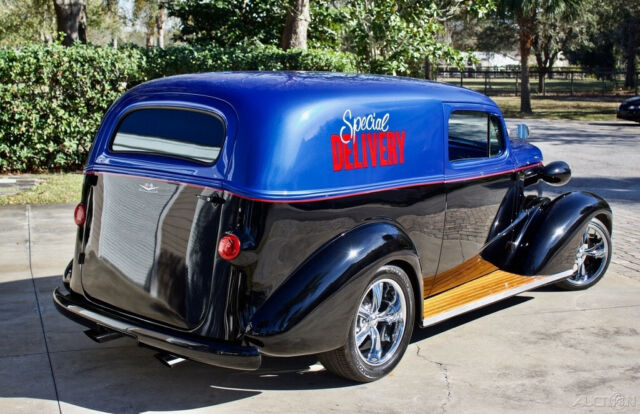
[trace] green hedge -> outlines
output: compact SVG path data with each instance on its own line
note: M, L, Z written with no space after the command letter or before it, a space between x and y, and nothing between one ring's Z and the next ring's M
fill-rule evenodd
M247 46L222 48L218 47L204 47L182 46L163 49L154 48L148 49L143 49L147 58L146 75L150 79L176 74L216 71L243 70L293 70L316 71L356 72L356 58L354 54L325 50L292 50L284 51L274 46Z
M309 70L351 72L356 70L356 57L350 54L325 50L296 50L284 51L272 46L248 46L232 48L182 46L163 49L146 49L133 47L114 49L109 47L79 46L70 47L33 45L18 49L0 49L0 171L70 170L79 168L83 163L102 116L112 102L127 89L149 79L184 73L227 70Z

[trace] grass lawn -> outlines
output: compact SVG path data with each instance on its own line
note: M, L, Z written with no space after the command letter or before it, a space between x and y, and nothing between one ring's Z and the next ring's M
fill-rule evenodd
M601 100L597 99L563 98L541 98L533 97L531 102L533 113L525 115L519 112L520 108L520 97L491 97L500 107L505 117L518 118L538 118L587 121L615 121L616 117L616 109L624 98L608 98Z
M34 188L17 194L0 196L0 205L46 204L57 203L75 203L80 202L83 177L82 173L63 173L61 174L48 174L34 175L34 177L43 180Z

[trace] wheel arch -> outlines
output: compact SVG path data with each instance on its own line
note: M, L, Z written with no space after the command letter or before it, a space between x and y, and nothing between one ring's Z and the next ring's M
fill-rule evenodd
M612 213L606 214L605 212L601 212L597 214L596 213L595 218L596 218L602 222L606 227L609 232L610 235L612 235L612 229L613 231L612 224Z
M503 232L483 249L481 256L502 270L526 276L554 274L572 269L581 234L589 221L595 217L602 221L610 232L612 227L612 215L611 208L605 200L595 194L579 191L565 193L550 201L547 199L528 211L523 212L510 228Z
M382 266L392 264L401 268L410 277L414 298L421 293L422 280L417 276L421 274L419 259L413 242L397 223L389 220L372 220L361 224L329 241L300 265L251 317L245 333L246 339L260 346L263 353L276 356L292 356L325 352L343 346L354 315L354 309L370 277ZM353 251L358 251L359 260L353 261Z
M414 299L415 315L414 323L420 326L423 318L423 303L424 299L423 294L423 281L421 275L419 276L416 272L415 267L405 260L400 260L395 259L386 264L388 265L396 266L402 269L408 276L411 282L412 291Z

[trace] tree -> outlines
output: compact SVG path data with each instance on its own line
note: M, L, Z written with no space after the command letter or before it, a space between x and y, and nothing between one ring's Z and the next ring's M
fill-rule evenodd
M640 2L623 0L612 0L607 2L593 2L590 12L594 17L586 35L586 41L566 53L571 61L587 67L596 72L605 69L612 70L622 62L625 68L625 87L629 88L634 86L637 67L637 59L640 48Z
M309 0L295 0L293 6L289 8L286 19L280 47L284 50L286 50L293 48L307 49L307 32L309 24L311 20Z
M512 21L502 18L492 13L491 15L483 18L464 16L464 20L457 20L449 22L445 25L447 32L451 34L452 46L460 50L469 50L487 52L508 52L516 50L518 42L518 32L517 27Z
M158 47L164 48L164 31L168 18L167 14L167 10L163 2L159 6L156 16L156 25L157 35Z
M289 1L279 0L262 0L258 1L238 0L212 1L205 2L198 0L168 1L167 6L170 16L178 18L180 23L179 32L177 39L190 43L205 44L213 43L219 46L227 46L236 45L246 42L258 42L271 45L280 45Z
M366 71L377 73L385 73L429 77L431 64L441 61L462 67L467 59L445 39L444 21L464 11L478 13L491 8L491 1L468 2L459 0L445 1L423 0L402 1L396 0L349 0L342 9L345 15L344 48L363 57Z
M336 5L335 0L314 0L310 2L310 14L312 17L309 25L307 34L308 40L308 46L312 48L327 48L335 50L343 48L343 38L344 28L346 23L345 16L341 9L342 5Z
M57 19L53 0L0 0L0 45L5 46L19 47L29 43L43 43L48 44L59 39ZM117 39L123 35L122 27L124 19L118 6L117 0L85 0L86 10L86 42L97 44L115 44ZM64 31L64 38L69 38Z
M118 33L120 28L118 24L119 19L118 0L106 0L106 9L109 22L110 29L112 40L112 45L117 49L118 39Z
M617 10L621 17L621 44L623 51L623 56L625 63L625 87L630 88L634 86L636 76L637 64L637 57L640 46L640 3L637 1L626 1L622 2L616 2L618 7Z
M551 76L553 67L556 62L560 52L565 52L581 46L587 42L587 34L589 29L594 23L595 18L591 10L593 1L586 1L579 4L580 9L570 7L561 9L559 13L538 15L537 33L534 38L533 47L537 65L538 75L538 93L544 93L545 85L544 79L547 75Z
M280 46L284 49L307 46L307 40L311 47L337 49L354 53L362 57L359 62L361 69L369 72L421 76L429 72L424 65L441 61L462 66L466 60L459 51L454 49L445 37L443 21L464 12L480 16L493 7L493 0L482 0L473 2L466 0L265 0L258 1L238 0L214 1L182 0L170 2L168 6L170 16L180 19L180 30L179 39L191 43L213 43L220 46L230 46L251 42Z
M500 0L498 3L498 9L501 15L510 16L518 27L519 47L521 62L521 102L520 111L523 113L532 113L531 104L529 78L529 68L528 61L538 28L540 15L546 15L550 16L557 15L567 8L575 8L577 4L577 0Z
M51 0L0 0L0 45L5 46L20 46L30 42L36 42L51 43L55 37L55 27L56 25L55 14Z
M133 6L133 17L135 21L138 21L145 30L145 42L147 47L159 46L160 48L164 48L164 34L165 26L168 21L166 4L164 0L134 0Z
M63 45L69 46L76 42L87 43L87 23L86 0L53 0L53 3L56 16L57 28L58 32L64 33Z

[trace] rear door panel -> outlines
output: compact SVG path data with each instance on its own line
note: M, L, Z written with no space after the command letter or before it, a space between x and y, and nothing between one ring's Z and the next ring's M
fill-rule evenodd
M82 268L82 284L86 295L94 300L139 316L184 329L195 328L205 316L210 295L220 210L220 206L202 199L213 194L215 190L143 178L104 174L100 174L93 190L90 235L84 251L85 259Z

